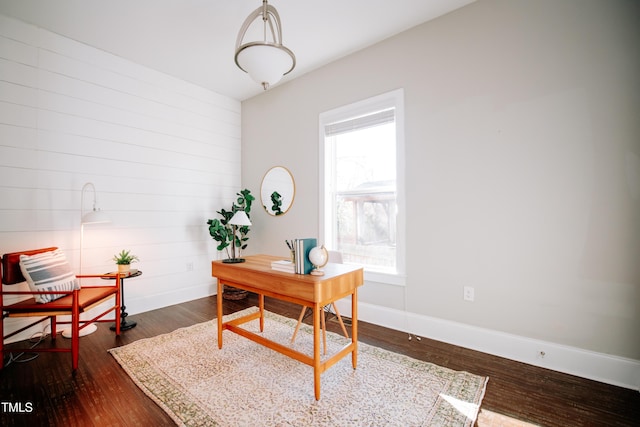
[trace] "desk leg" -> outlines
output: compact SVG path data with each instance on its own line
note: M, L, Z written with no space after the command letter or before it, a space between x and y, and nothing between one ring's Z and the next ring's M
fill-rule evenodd
M259 302L260 322L260 332L264 332L264 296L263 294L259 294Z
M352 297L352 341L354 348L352 354L352 365L355 370L357 366L357 357L358 335L358 315L357 292L357 288L355 288Z
M218 342L218 346L220 350L223 345L222 333L223 331L223 305L222 307L223 301L222 295L223 293L223 286L220 280L218 278L217 283L217 322Z
M316 302L313 307L313 318L314 340L314 357L313 355L314 363L314 385L315 399L320 401L321 381L321 377L320 364L321 360L320 351L320 314L322 307Z

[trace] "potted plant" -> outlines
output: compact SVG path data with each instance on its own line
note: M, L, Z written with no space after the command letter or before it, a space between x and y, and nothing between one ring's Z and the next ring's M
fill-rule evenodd
M250 219L251 205L255 198L247 188L235 194L237 197L230 210L223 209L216 211L220 216L220 218L210 219L207 222L210 235L217 243L216 249L220 251L225 250L227 255L227 259L231 259L232 255L229 251L231 244L236 249L239 257L242 250L246 249L248 240L249 226L239 226L235 234L232 225L228 223L237 211L243 210ZM225 286L224 295L225 299L240 299L246 297L248 292L231 287Z
M123 250L119 253L114 255L113 258L118 267L118 272L123 273L128 273L130 270L130 265L131 263L139 261L139 258L135 255L130 253L130 250Z
M230 210L221 209L218 213L222 218L210 219L206 222L209 226L209 232L212 238L218 242L216 249L220 251L225 250L228 258L232 258L228 248L233 244L239 253L247 247L249 226L241 226L237 228L237 232L235 236L234 235L232 226L229 222L235 213L240 210L244 211L250 219L251 204L255 199L249 189L245 189L240 192L236 193L237 197Z

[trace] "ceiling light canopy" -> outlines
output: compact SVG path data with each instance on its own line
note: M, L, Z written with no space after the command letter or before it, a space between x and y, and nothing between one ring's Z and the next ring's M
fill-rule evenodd
M235 63L240 69L248 73L251 78L266 90L295 68L296 61L294 53L282 44L282 34L280 18L278 13L274 7L268 4L267 0L263 0L263 5L255 10L246 18L239 32L236 44ZM247 31L258 18L261 18L263 39L258 41L243 42ZM271 38L267 39L270 33Z

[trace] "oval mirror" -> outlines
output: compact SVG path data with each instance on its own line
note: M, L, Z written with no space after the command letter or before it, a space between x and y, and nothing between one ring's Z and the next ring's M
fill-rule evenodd
M261 201L263 206L267 213L273 216L278 216L287 212L292 205L295 195L295 184L292 175L289 170L281 166L276 166L267 171L263 179L261 187Z

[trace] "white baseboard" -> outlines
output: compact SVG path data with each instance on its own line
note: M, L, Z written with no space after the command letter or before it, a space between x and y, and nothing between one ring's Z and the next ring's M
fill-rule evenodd
M422 315L365 303L358 303L358 318L363 321L427 338L471 349L525 363L613 385L640 391L640 361L529 338ZM346 316L351 316L351 306L350 299L337 301L340 312Z
M177 288L167 293L148 295L144 297L132 298L127 297L125 302L128 314L132 315L166 307L210 296L216 294L217 290L215 283L208 283L186 288Z
M8 344L25 340L31 339L49 331L49 323L48 320L19 333L4 341L4 344ZM35 317L31 318L9 318L4 320L4 331L5 335L21 328L36 320L38 318Z

